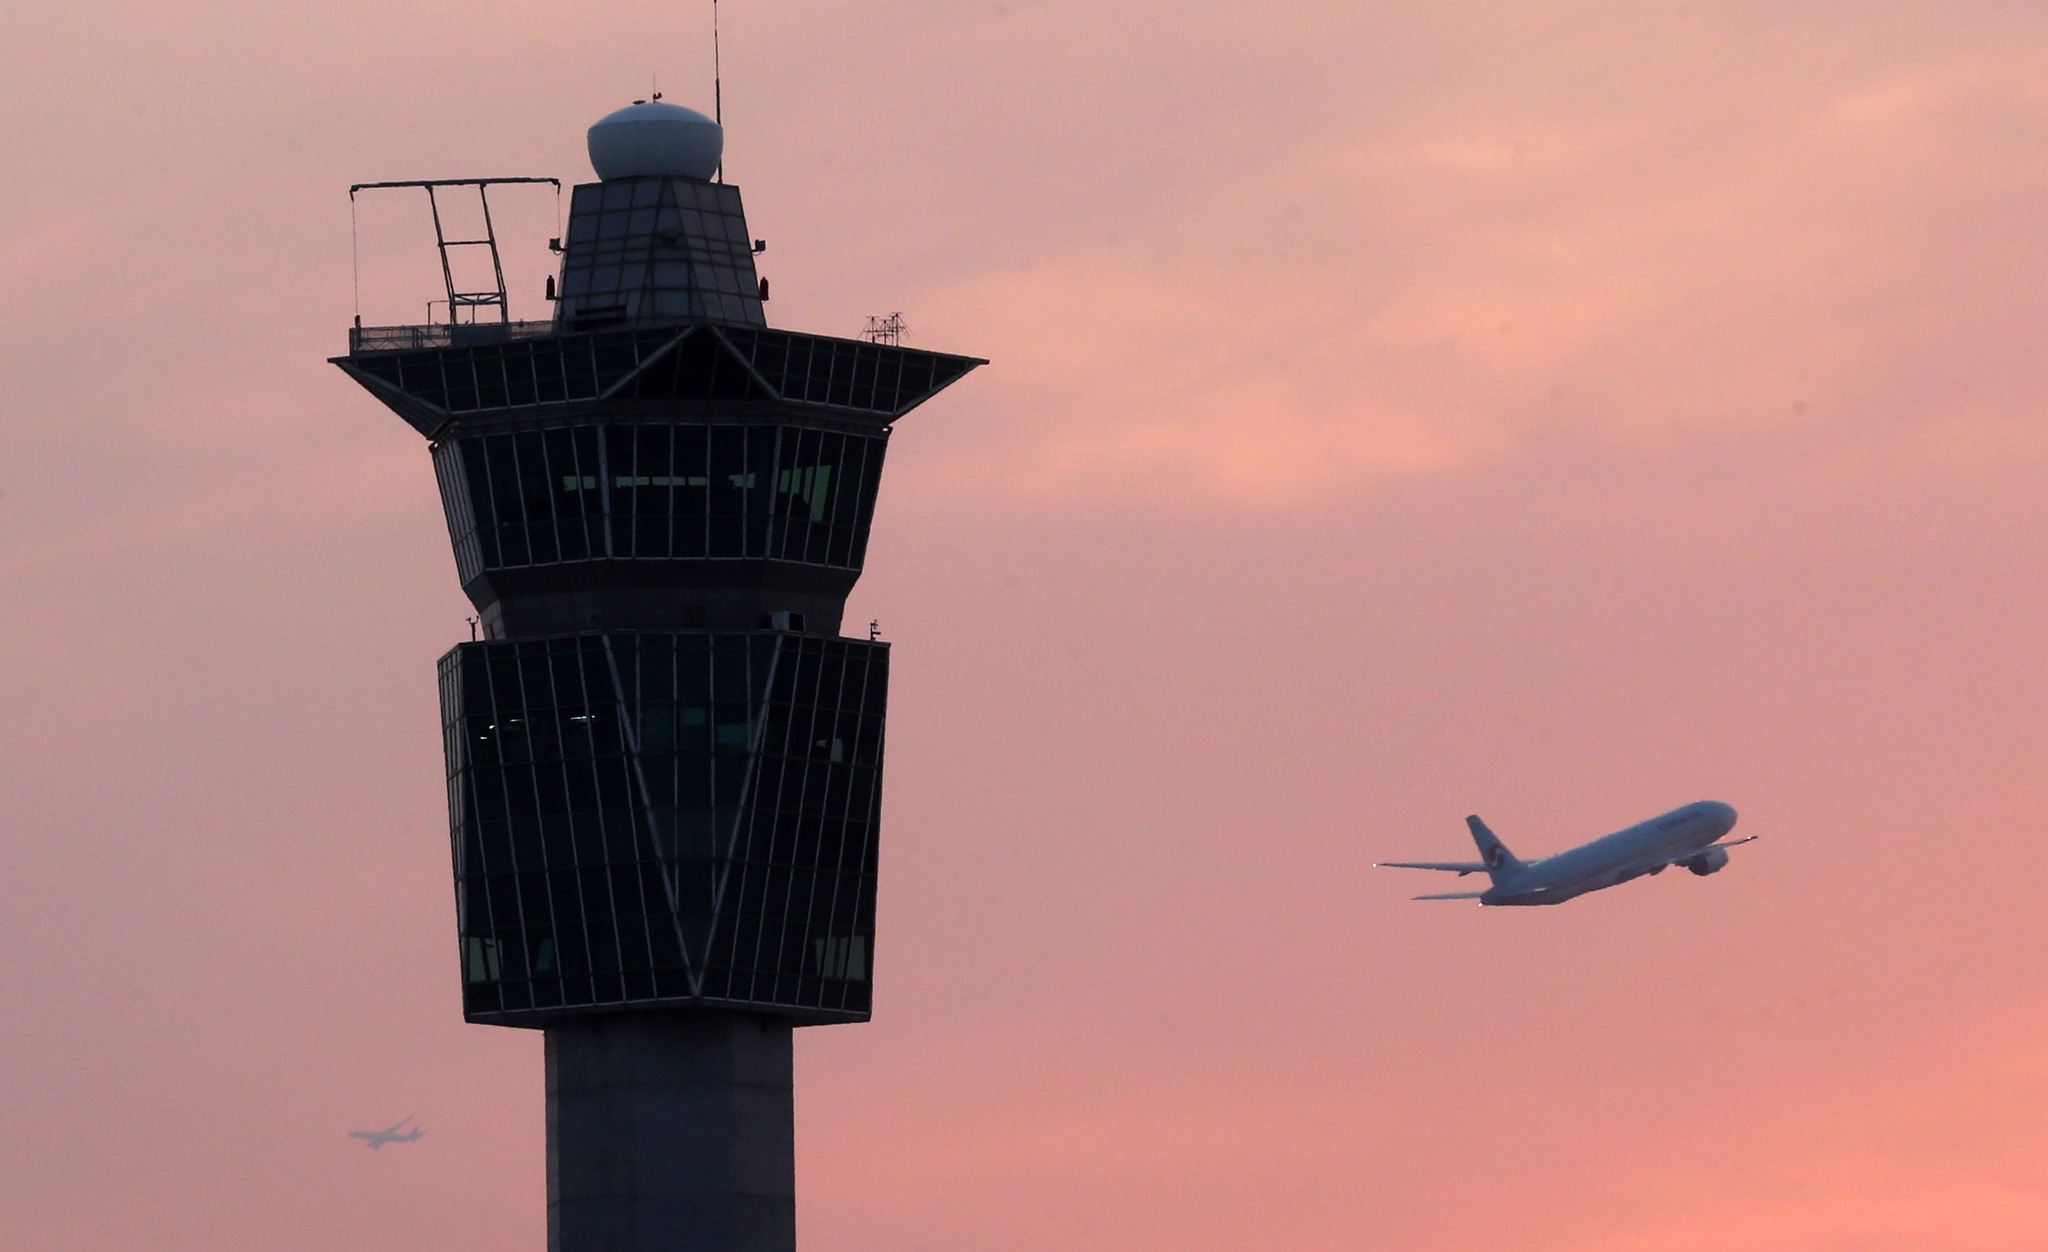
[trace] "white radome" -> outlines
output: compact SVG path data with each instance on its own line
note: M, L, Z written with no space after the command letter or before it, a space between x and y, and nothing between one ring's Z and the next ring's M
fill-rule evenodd
M636 103L605 116L589 129L587 141L590 160L600 180L653 176L710 179L719 167L723 144L723 129L709 117L690 109L658 101Z

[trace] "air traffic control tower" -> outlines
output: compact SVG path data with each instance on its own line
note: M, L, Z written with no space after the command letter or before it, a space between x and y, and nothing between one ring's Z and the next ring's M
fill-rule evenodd
M456 646L439 663L457 913L456 963L467 1021L545 1033L549 1248L554 1252L790 1252L795 1243L792 1028L868 1019L876 958L877 853L889 648L866 632L842 634L843 605L861 570L892 423L982 362L883 343L769 329L738 188L718 180L723 132L701 113L649 101L604 117L588 136L598 181L573 188L551 321L511 322L500 268L495 292L459 290L450 250L496 241L441 239L450 323L352 330L349 354L333 362L428 439L463 588L476 607L483 638ZM419 183L434 195L486 195L494 179Z

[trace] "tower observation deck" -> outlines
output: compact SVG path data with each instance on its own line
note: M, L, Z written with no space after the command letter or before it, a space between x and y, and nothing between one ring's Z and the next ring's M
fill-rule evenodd
M738 187L715 181L723 135L709 118L671 105L643 102L603 119L589 137L599 181L573 188L552 321L460 321L438 326L355 328L338 366L429 440L462 587L477 609L483 638L456 646L439 663L457 910L456 963L467 1021L543 1030L546 1042L549 1246L552 1252L789 1252L795 1244L791 1033L794 1026L866 1021L873 1005L877 852L889 644L840 634L845 599L860 574L892 423L983 362L974 358L769 328Z

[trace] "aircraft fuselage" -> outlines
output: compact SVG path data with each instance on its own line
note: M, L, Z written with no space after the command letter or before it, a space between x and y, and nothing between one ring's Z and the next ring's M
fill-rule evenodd
M1685 852L1704 849L1730 833L1738 817L1731 805L1700 800L1548 858L1526 863L1520 872L1504 878L1479 896L1481 905L1514 906L1555 904L1684 862Z

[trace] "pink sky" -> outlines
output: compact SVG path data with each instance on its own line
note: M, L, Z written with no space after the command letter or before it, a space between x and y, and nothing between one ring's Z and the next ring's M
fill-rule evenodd
M994 362L900 425L866 574L848 612L896 642L876 1021L798 1037L799 1222L806 1252L1354 1252L2030 1252L2048 1245L2048 863L2045 320L2048 279L2048 18L2038 4L1205 4L725 2L729 177L745 190L780 325L843 335L900 308L916 343ZM28 3L0 42L0 383L0 1022L0 1243L81 1252L544 1247L540 1038L460 1023L433 660L468 631L423 442L329 366L352 312L348 183L522 173L587 180L583 128L659 79L670 100L709 108L708 6L644 3ZM1535 855L1706 796L1736 804L1758 842L1715 879L1670 875L1547 911L1408 904L1419 883L1371 860L1464 855L1468 811ZM411 320L435 284L406 200L362 205L365 320ZM539 316L546 198L512 209L516 315ZM373 1155L342 1136L412 1112L427 1138Z

